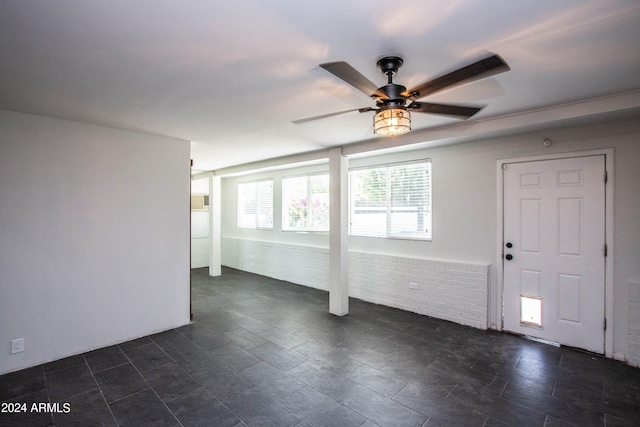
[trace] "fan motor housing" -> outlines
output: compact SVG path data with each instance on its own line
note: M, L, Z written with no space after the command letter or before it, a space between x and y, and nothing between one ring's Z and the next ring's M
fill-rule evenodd
M405 105L406 97L402 96L402 93L406 91L406 87L405 86L392 83L386 85L379 88L379 90L387 94L388 98L380 101L381 104L390 105L388 106Z

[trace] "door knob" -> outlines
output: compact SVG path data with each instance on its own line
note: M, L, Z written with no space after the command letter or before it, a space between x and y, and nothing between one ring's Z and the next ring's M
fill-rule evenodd
M513 259L513 256L511 254L507 254L505 257L507 261L508 260L509 261Z
M513 246L511 242L507 242L509 243L506 243L506 247L508 248L512 248Z

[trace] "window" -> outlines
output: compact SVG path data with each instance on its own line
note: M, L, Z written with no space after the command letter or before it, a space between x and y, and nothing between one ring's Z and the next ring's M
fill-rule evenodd
M432 235L431 224L431 161L422 161L418 163L408 163L358 169L349 171L350 190L349 205L350 225L350 235L361 236L430 240Z
M283 194L283 219L282 228L286 231L310 231L325 232L329 231L329 174L323 174L321 175L311 175L295 177L283 178L282 182Z
M273 229L273 180L263 180L238 184L238 228L265 229Z

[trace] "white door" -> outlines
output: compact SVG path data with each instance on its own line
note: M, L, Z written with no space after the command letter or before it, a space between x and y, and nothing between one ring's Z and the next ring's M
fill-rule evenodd
M504 300L503 326L504 330L604 354L605 297L605 155L583 157L505 164L503 172L504 194L504 230L503 254Z

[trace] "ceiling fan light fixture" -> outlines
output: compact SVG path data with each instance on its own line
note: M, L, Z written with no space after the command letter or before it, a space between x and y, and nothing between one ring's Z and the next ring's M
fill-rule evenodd
M376 135L385 137L405 134L411 130L411 120L410 113L404 108L388 108L378 111L374 116L374 132Z

